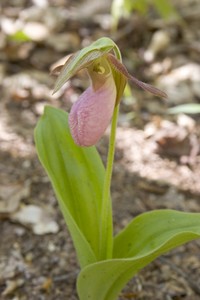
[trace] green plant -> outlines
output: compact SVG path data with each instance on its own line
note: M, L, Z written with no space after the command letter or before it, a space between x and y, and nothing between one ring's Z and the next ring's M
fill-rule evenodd
M200 214L180 212L171 210L160 210L148 212L137 216L134 220L113 238L112 209L110 190L111 178L114 154L118 111L121 97L128 79L144 89L164 98L166 94L148 84L142 82L130 75L122 63L120 51L114 42L107 38L102 38L77 53L72 55L62 68L55 86L55 91L59 90L64 83L82 68L87 68L91 81L91 86L84 92L73 106L69 115L64 111L47 106L35 130L35 139L39 158L51 181L68 228L74 243L81 269L77 281L77 289L80 300L116 300L120 291L129 280L139 271L160 255L184 243L200 237ZM106 171L94 145L101 137L112 117L111 131Z
M162 18L167 19L173 16L177 18L178 14L173 6L170 1L166 0L113 0L112 3L111 13L114 21L115 26L116 26L119 20L123 15L127 15L131 13L134 10L138 11L139 13L143 14L147 13L147 11L150 5L154 7L160 15Z

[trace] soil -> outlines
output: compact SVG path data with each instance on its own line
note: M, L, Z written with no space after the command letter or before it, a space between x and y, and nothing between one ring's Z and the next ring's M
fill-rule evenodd
M49 75L49 68L58 60L72 52L78 50L101 36L109 36L117 42L121 50L128 69L140 79L164 89L170 97L164 101L130 85L134 95L125 97L121 103L112 186L114 228L116 233L138 214L150 210L167 208L191 212L200 212L200 167L199 136L200 120L198 114L169 114L168 108L185 103L198 103L200 99L200 75L198 67L200 62L199 28L200 2L185 0L180 3L174 2L183 20L163 21L153 9L144 17L135 12L127 19L122 19L119 23L117 32L111 30L109 9L111 4L107 1L102 1L101 6L96 0L92 5L86 1L64 1L60 0L42 1L2 1L2 27L0 33L0 87L1 93L0 112L0 158L0 299L25 300L77 300L76 287L76 278L79 270L73 246L50 183L36 155L33 134L34 128L43 111L44 106L48 104L68 110L89 82L84 73L75 77L55 96L51 95L56 78ZM200 241L196 240L180 247L155 260L131 280L118 299L157 300L193 300L200 299ZM37 234L32 225L15 218L16 211L32 205L38 207L58 226L48 231L43 223L45 232ZM158 31L164 32L166 45L154 53L155 57L149 60L153 35ZM108 144L109 129L97 146L105 164ZM17 41L16 28L21 32L28 22L34 34L30 34L30 39L23 41L22 35ZM186 67L185 78L180 78L178 71L184 66ZM34 22L42 26L37 31ZM169 78L173 78L173 82L169 84Z

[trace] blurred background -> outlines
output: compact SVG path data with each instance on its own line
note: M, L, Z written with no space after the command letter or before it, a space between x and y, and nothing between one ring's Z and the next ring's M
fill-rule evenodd
M124 226L135 216L148 210L166 208L195 212L200 212L200 153L199 149L200 107L200 0L96 0L90 1L76 0L0 0L0 192L0 298L18 300L62 300L66 299L77 300L75 281L79 268L77 264L72 243L58 208L57 203L49 181L38 160L35 149L33 135L35 125L42 114L45 105L51 105L69 111L72 105L89 84L86 72L81 72L64 85L62 89L52 96L56 76L50 75L50 71L61 62L65 62L69 54L75 52L101 37L108 36L116 42L122 53L123 61L130 73L139 79L154 85L168 94L168 99L160 99L138 88L130 83L121 102L112 189L115 232ZM191 300L200 299L200 242L196 241L181 247L157 260L135 277L121 294L120 299L159 300ZM104 163L106 159L109 129L97 146Z

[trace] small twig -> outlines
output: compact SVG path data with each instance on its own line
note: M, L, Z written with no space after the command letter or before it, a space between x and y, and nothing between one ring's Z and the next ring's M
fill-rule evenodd
M75 279L77 278L78 272L77 270L76 272L65 274L61 274L53 277L53 282L57 282L68 281L70 279L76 280Z

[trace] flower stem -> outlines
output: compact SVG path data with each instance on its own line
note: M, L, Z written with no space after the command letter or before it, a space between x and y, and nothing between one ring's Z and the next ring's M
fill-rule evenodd
M115 150L115 146L116 132L118 115L119 109L119 105L116 105L114 109L112 120L110 137L109 144L109 148L108 153L106 170L103 189L102 202L102 208L100 228L100 260L104 259L108 259L112 257L113 245L113 230L112 209L112 205L110 193L111 180L112 176L113 165Z

